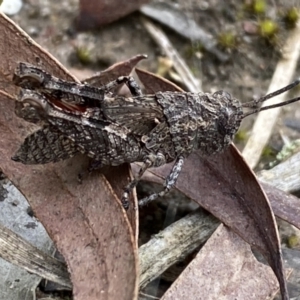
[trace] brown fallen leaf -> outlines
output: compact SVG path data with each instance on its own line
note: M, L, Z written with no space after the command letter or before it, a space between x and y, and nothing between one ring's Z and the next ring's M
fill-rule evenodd
M273 186L259 181L265 192L271 204L272 209L275 215L276 216L286 221L291 224L300 229L300 213L299 198L281 190ZM162 184L164 183L164 178L158 176L151 172L147 171L142 179L151 182ZM138 166L132 163L132 167L135 172L134 173L138 172Z
M100 87L100 86L108 83L123 75L129 75L138 63L142 60L147 58L147 55L143 54L141 54L133 57L127 60L119 63L117 63L105 70L95 74L94 75L90 77L85 79L84 81L94 86Z
M137 10L144 4L149 2L149 0L134 0L136 1L116 0L107 1L99 0L79 0L79 15L76 20L76 25L78 29L82 30L86 30L95 28L110 23L119 19Z
M129 173L128 167L127 163L117 167L109 167L101 169L101 172L106 178L109 182L115 193L118 197L120 200L124 192L124 187L128 184L129 180L132 180L133 176L131 172ZM126 211L135 239L136 247L138 244L139 217L138 213L139 213L137 201L137 196L135 190L130 196L129 199L131 203L130 208Z
M138 76L140 80L143 84L147 94L153 94L159 91L174 91L172 92L179 91L183 91L183 89L182 89L173 83L160 77L154 77L154 74L144 70L135 67L135 71Z
M88 162L86 158L79 156L64 162L53 164L34 166L26 166L12 161L11 157L15 152L26 135L37 127L16 117L14 113L14 100L18 91L11 81L14 70L19 61L24 61L38 65L54 75L64 79L75 80L56 60L43 50L26 34L4 15L0 13L0 50L2 55L0 65L0 167L5 174L20 190L26 197L31 205L36 216L43 224L59 250L63 255L67 263L73 285L74 299L137 299L137 261L136 244L133 233L125 212L111 187L103 175L97 171L84 180L82 184L78 184L77 175L81 171L86 169ZM122 166L120 173L117 167L113 169L115 180L119 178L120 182L126 180L129 174Z
M244 242L241 238L229 229L220 225L194 259L185 269L163 296L161 300L190 299L220 299L224 300L237 299L244 299L263 300L268 299L271 295L275 295L278 289L278 284L275 276L271 268L257 261L253 254L249 245Z
M205 158L194 152L186 159L176 185L177 189L201 205L233 230L252 246L260 251L268 261L278 279L283 299L288 299L287 292L286 282L283 271L282 258L276 222L268 200L257 180L255 175L249 168L236 148L232 145L222 153ZM174 85L168 86L168 81L147 72L141 72L140 69L137 73L140 78L146 89L149 87L152 93L157 91L170 90L174 90ZM170 173L171 164L157 168L151 169L150 172L159 177L164 178Z
M300 229L300 211L299 198L280 190L275 187L265 183L261 183L264 190L270 200L271 205L275 215L293 225Z

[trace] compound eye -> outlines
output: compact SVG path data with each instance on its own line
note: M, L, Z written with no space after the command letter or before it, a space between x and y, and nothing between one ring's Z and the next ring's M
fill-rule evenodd
M231 94L225 91L223 91L223 96L229 100L232 100L232 98Z
M232 98L231 94L223 90L218 90L220 91L217 91L214 93L213 94L214 97L220 96L224 97L228 100L232 100Z
M18 77L20 78L14 80L15 84L25 89L29 89L32 90L40 87L42 84L41 78L37 76L31 75L25 75L21 77Z
M30 89L30 87L38 87L42 85L45 79L46 73L40 69L34 66L27 63L21 62L17 65L17 66L13 76L13 81L16 85L21 86L21 87Z
M220 109L219 117L217 121L217 128L220 134L221 133L223 135L227 134L231 134L233 127L236 122L235 114L233 110L228 107L225 106Z
M47 116L44 110L41 105L37 104L37 102L27 101L24 102L16 101L15 108L15 114L19 117L29 122L36 123L37 123L47 118Z
M49 107L46 99L41 95L32 91L22 91L19 99L21 103L25 106L29 106L33 107L38 110L44 110L46 113Z
M41 75L35 73L31 73L31 74L20 75L20 78L24 79L22 80L27 80L33 82L35 82L41 84L43 81L43 77L42 79Z

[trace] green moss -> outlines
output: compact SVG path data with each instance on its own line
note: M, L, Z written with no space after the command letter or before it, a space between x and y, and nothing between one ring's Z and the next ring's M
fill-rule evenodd
M299 246L299 237L296 235L292 235L288 238L287 242L287 246L290 248L295 248L298 244Z
M188 58L192 58L195 54L199 52L202 53L204 50L204 48L200 42L193 42L191 46L187 48L186 48L185 52L185 56Z
M259 22L259 32L262 37L269 39L273 38L278 32L279 30L278 24L272 20L268 19L266 19L264 20Z
M282 162L286 160L296 153L298 153L300 149L300 139L297 139L286 145L285 145L279 153L277 153L276 158L275 160L269 163L269 167L272 168Z
M279 25L274 21L270 19L266 19L258 22L258 32L259 36L263 39L269 44L275 46L277 46L279 42Z
M83 47L78 47L74 50L76 51L76 55L78 59L82 64L86 65L91 63L91 61L92 61L90 52L87 48Z
M247 139L248 135L247 131L243 130L239 130L235 136L235 141L238 142L245 142Z
M221 47L225 49L233 49L237 47L237 38L235 34L231 32L221 32L218 36L217 40L220 47Z
M292 7L283 13L283 19L287 28L290 29L295 28L296 25L299 19L300 15L299 9L295 7Z
M276 156L276 159L279 161L284 161L286 160L293 155L298 152L299 152L300 146L300 140L298 139L297 139L285 146L283 148Z
M275 156L275 152L274 151L271 147L268 146L264 147L264 148L262 152L262 156L265 158L271 158Z
M266 10L266 2L262 0L257 0L253 1L253 12L256 14L264 14Z
M252 14L257 15L264 15L266 11L266 7L267 7L266 1L262 0L254 0L250 1L245 1L244 7L246 11Z

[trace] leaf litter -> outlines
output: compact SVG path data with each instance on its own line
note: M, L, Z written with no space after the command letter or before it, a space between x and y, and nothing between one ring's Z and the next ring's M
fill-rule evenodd
M199 190L198 193L201 194L201 188L199 193ZM182 175L180 179L182 179L183 176ZM29 61L31 60L26 60ZM54 70L53 72L55 72ZM226 176L225 178L227 178ZM223 177L222 179L224 179ZM234 196L236 196L235 194ZM33 63L34 63L34 62L33 61ZM52 71L52 70L51 69L51 71ZM193 173L193 175L194 175L194 174ZM227 174L226 173L226 175L227 175ZM249 174L248 173L248 175L249 175ZM221 177L222 177L222 176L221 175ZM201 182L201 184L202 184L202 183ZM231 190L231 192L232 192L232 191Z

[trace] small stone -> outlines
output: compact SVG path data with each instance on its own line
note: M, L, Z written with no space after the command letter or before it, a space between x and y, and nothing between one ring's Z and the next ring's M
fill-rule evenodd
M8 15L13 15L17 14L20 10L23 4L21 0L3 0L2 4L0 6L0 11Z

